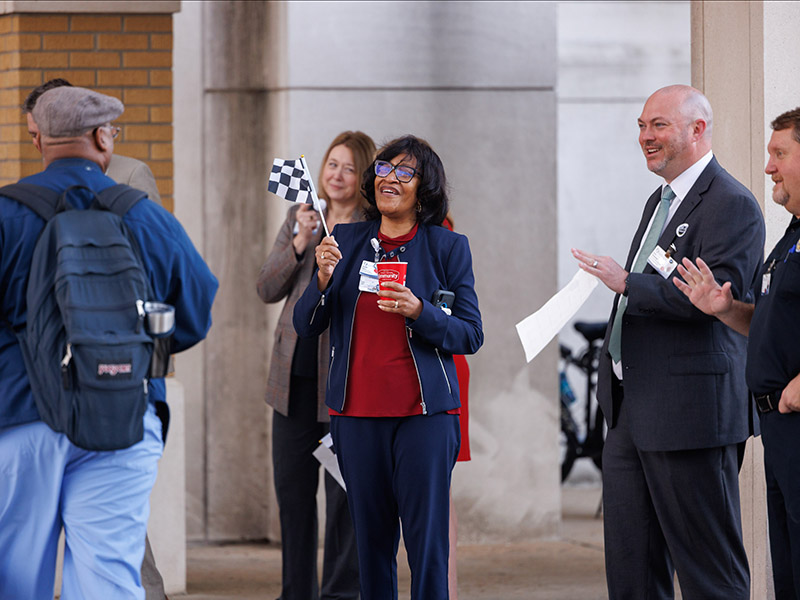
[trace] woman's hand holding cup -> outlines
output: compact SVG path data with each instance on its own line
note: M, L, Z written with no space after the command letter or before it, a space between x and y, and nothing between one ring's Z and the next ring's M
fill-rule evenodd
M392 313L399 314L407 318L414 320L418 318L422 311L423 306L421 300L413 294L410 289L396 282L391 281L381 282L380 298L378 301L378 306L382 311Z

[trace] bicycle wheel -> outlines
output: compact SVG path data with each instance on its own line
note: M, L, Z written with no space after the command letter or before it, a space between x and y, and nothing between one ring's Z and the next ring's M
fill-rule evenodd
M568 405L563 400L560 402L561 408L560 413L560 427L559 444L561 464L561 482L565 481L569 474L577 457L578 445L577 432L577 428Z

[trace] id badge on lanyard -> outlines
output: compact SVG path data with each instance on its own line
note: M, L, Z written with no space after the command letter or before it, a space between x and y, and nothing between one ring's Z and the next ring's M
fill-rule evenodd
M379 281L375 262L364 260L359 271L360 276L358 289L363 292L378 293Z

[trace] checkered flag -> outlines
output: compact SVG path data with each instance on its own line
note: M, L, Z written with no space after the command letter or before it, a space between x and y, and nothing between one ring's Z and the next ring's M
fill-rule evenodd
M319 214L326 236L330 235L323 212L324 210L322 202L318 197L303 154L299 159L294 160L274 159L268 182L268 191L292 202L311 204Z
M292 202L312 204L311 183L300 160L287 160L275 158L268 182L268 191Z

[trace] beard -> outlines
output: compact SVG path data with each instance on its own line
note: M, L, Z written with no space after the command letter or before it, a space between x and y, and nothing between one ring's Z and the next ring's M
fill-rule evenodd
M675 137L665 141L661 146L663 152L663 156L658 162L647 162L647 168L652 172L661 176L672 161L687 151L689 144L687 139L680 137Z
M788 193L782 188L778 189L774 189L772 195L774 202L780 206L786 206L790 198Z

